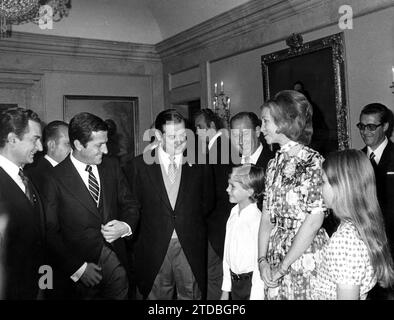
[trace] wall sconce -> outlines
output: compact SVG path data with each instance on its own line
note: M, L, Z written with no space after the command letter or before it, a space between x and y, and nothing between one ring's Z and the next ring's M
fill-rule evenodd
M226 127L229 127L230 117L230 109L231 101L229 97L224 93L224 86L223 81L221 81L220 86L220 92L218 95L218 85L216 82L214 85L213 109L214 113L221 119L222 119Z
M392 68L392 85L390 87L392 90L393 95L394 93L394 65Z

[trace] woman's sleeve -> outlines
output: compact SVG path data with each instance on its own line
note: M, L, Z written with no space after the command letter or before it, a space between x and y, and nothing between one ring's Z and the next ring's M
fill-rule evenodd
M323 200L321 187L322 183L322 157L314 156L311 160L310 164L306 167L306 171L304 180L302 184L301 193L305 198L304 202L306 207L305 210L308 214L318 214L325 213L327 210Z
M333 248L332 264L333 280L337 284L360 285L365 275L366 270L364 260L365 251L366 249L359 239L348 237L337 238L333 244L332 242Z

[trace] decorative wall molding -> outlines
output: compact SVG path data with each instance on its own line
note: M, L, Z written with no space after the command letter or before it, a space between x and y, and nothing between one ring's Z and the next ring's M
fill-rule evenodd
M69 56L118 59L134 61L147 61L160 62L160 57L157 53L154 45L120 42L59 36L35 34L18 32L13 32L12 38L0 39L0 53L5 52L34 54L45 55L58 55Z
M257 32L256 30L263 32L275 23L279 21L283 21L301 13L312 12L318 7L322 7L320 15L325 16L321 20L315 17L314 21L302 21L305 26L305 30L293 30L298 33L304 33L312 30L316 28L322 28L337 23L339 16L338 10L342 2L337 0L269 0L265 1L257 0L253 0L180 33L157 44L156 47L157 51L163 59L164 63L178 56L192 53L199 49L216 48L218 44L233 41L239 41L238 52L233 52L225 53L225 55L230 55L263 46L270 42L261 42L261 36L255 40L249 39L246 46L243 39L247 33ZM354 18L393 6L394 2L391 0L376 0L372 1L360 0L348 0L347 4L351 5L353 9ZM285 36L274 39L268 37L271 43L275 40L280 41ZM315 24L319 21L320 25ZM219 57L213 57L214 60Z
M157 50L162 58L166 58L170 56L179 55L186 52L191 51L202 45L207 46L241 35L257 28L263 28L268 25L277 21L282 20L306 10L308 10L325 2L327 0L269 0L267 1L255 0L246 3L231 10L217 16L161 42L156 45Z

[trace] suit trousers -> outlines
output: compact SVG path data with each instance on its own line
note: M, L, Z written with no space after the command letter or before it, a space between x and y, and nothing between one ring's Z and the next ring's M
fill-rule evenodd
M128 293L128 280L125 268L121 264L115 252L106 243L102 249L98 263L101 268L102 279L100 283L93 287L89 288L82 284L80 280L77 283L76 292L77 290L77 298L85 300L101 299L118 300L123 300L127 299Z
M222 291L221 289L223 278L223 263L222 259L218 256L212 247L208 240L207 269L207 275L208 279L207 288L207 300L220 300L221 295Z
M188 261L184 253L178 238L172 238L170 241L164 260L158 273L155 279L151 290L147 298L149 300L170 300L176 298L179 300L201 300L201 293Z

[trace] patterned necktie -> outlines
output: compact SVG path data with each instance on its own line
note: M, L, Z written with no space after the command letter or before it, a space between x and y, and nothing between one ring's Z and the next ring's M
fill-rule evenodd
M36 197L30 184L30 183L29 179L25 176L22 169L19 169L19 173L18 173L25 187L25 194L29 201L33 204L36 202Z
M85 170L89 173L88 183L89 185L89 191L93 198L96 202L98 205L100 191L98 182L95 176L92 171L92 167L93 166L87 165Z
M172 156L170 158L170 163L168 169L168 176L171 183L172 185L175 181L176 175L176 169L175 158L176 157Z
M375 155L373 151L370 155L370 160L374 168L375 166L376 168L377 164L375 160Z

